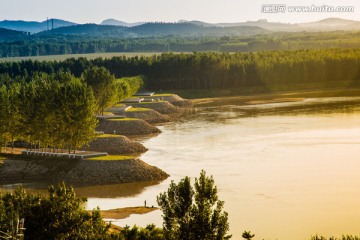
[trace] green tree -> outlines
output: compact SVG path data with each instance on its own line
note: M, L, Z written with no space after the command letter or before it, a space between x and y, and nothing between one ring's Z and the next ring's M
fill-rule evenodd
M118 234L112 234L112 239L125 240L161 240L165 239L163 235L163 231L161 228L157 228L154 224L149 224L144 228L140 228L136 226L136 225L131 228L127 226Z
M217 194L217 189L214 183L213 176L207 177L205 171L201 171L199 179L195 179L194 189L191 185L190 178L186 177L176 184L172 181L167 192L162 193L157 197L157 201L163 213L163 223L164 235L166 239L192 240L201 239L205 240L216 239L228 239L232 236L227 234L229 228L227 212L223 211L224 202L219 200Z
M7 88L5 85L1 85L0 88L0 150L1 152L2 148L6 146L6 144L9 140L9 134L7 126L8 120L7 112L8 104L8 95Z
M56 112L60 135L57 141L62 145L67 147L69 151L74 150L90 142L95 136L95 129L97 122L95 114L96 110L96 101L94 97L93 92L90 87L89 87L78 79L74 78L62 84L55 98L57 101Z
M144 83L143 78L142 76L139 76L135 77L131 77L116 79L115 85L116 87L116 98L118 102L128 97L130 97L137 92L142 87Z
M13 150L13 145L14 141L21 137L21 133L19 129L21 125L20 101L19 95L20 87L18 83L14 83L7 87L4 85L0 86L0 125L1 123L0 132L0 143L5 146L7 142L10 142Z
M95 97L98 103L98 109L99 113L103 114L104 110L108 107L112 105L116 100L116 96L115 77L110 74L109 70L103 67L99 67L95 66L85 71L82 75L82 77L87 84L93 89Z
M20 129L24 134L23 140L25 140L39 147L56 146L56 142L55 140L60 133L58 128L59 120L56 114L57 108L56 104L62 101L66 101L66 99L61 99L57 98L56 94L59 90L61 83L55 80L52 75L41 73L43 74L35 74L32 78L30 82L22 86L20 93L21 105L20 105L22 117L21 127Z
M251 234L251 232L249 231L244 231L242 235L243 238L249 240L251 240L255 235L256 234Z
M11 234L12 230L11 222L18 219L25 218L25 239L29 239L34 240L39 239L105 239L110 225L105 224L98 209L93 210L91 214L82 207L87 199L78 198L73 189L62 184L58 188L50 187L48 197L30 194L21 188L17 189L14 193L7 193L4 195L0 195L0 231Z
M72 74L59 72L61 73L51 75L45 74L35 74L30 82L22 86L20 93L20 101L22 121L21 120L20 128L16 131L24 133L23 139L39 147L47 147L66 148L70 151L75 150L91 141L94 137L94 133L97 122L95 114L97 107L95 98L92 89L79 79L75 78Z

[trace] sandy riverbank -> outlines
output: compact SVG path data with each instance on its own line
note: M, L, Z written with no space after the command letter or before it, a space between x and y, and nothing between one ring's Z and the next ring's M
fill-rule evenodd
M133 214L146 214L159 209L160 208L154 207L147 207L141 206L143 207L130 207L122 208L107 210L101 210L102 217L105 219L123 219L128 217Z

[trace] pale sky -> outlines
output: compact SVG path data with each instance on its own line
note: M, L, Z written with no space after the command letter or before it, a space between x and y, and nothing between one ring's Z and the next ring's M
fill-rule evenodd
M212 23L227 22L243 22L248 20L252 21L262 19L274 22L294 23L315 21L330 17L336 17L360 21L360 0L251 0L56 0L0 0L0 20L11 20L44 21L47 17L62 19L78 23L99 23L105 19L112 18L127 22L146 22L151 21L176 22L179 20L198 20ZM348 6L353 7L353 12L340 13L310 12L289 12L288 6L318 6L326 5L335 7L342 6ZM269 6L269 4L286 4L286 11L282 13L267 13L269 8L265 8L265 12L262 12L262 6Z

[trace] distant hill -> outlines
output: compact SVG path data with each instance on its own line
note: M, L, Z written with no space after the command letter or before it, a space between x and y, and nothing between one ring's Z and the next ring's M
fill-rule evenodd
M103 21L102 22L100 25L107 25L118 26L131 27L140 25L146 23L144 22L129 23L122 21L121 21L114 19L107 19Z
M217 26L217 24L208 23L196 20L189 21L185 20L179 20L178 23L189 23L201 26L205 26L208 27L213 26Z
M30 21L16 20L8 20L0 21L0 28L4 28L14 30L33 33L37 33L42 31L46 31L48 29L56 28L60 27L76 25L76 23L58 19L51 19L41 22Z
M65 36L62 40L66 40L66 36L73 36L81 38L85 37L94 38L135 38L170 37L172 36L185 38L192 37L254 36L260 34L266 34L272 32L299 32L308 31L306 32L349 30L360 31L360 22L337 18L328 18L315 22L297 24L289 24L269 22L265 19L256 21L251 21L239 23L218 23L214 24L195 20L191 21L181 20L176 23L153 22L141 24L139 23L128 23L112 19L105 20L100 24L79 24L57 19L51 19L47 21L39 22L13 21L0 21L1 34L0 41L16 41L23 40L48 41L47 37L52 38L53 35ZM34 33L30 35L27 33Z
M265 18L257 21L252 21L233 23L209 23L201 21L195 20L188 21L186 20L179 20L178 23L181 24L188 23L199 26L208 27L259 27L267 30L274 31L287 31L291 32L308 31L324 31L347 30L360 30L360 22L356 21L338 18L327 18L322 20L314 22L304 23L295 23L295 24L276 22L268 22ZM119 26L132 27L141 25L146 24L154 24L152 23L143 23L145 22L129 23L125 22L114 19L107 19L102 22L101 25L108 25Z
M216 26L227 27L231 27L248 26L259 27L272 31L300 31L299 26L296 24L288 24L277 22L269 22L265 19L261 20L255 21L250 21L238 23L221 23L215 24Z
M236 26L255 26L263 28L272 31L287 31L291 32L308 31L328 31L347 30L351 30L360 31L360 22L358 21L349 20L338 18L328 18L318 21L314 22L293 24L288 24L277 22L269 22L265 19L260 20L256 21L250 21L238 23L218 23L213 25L225 27Z
M349 20L345 19L337 18L329 18L314 22L306 23L298 24L298 25L302 30L317 31L327 31L346 30L360 30L360 22L358 21Z
M50 31L44 31L36 35L40 36L52 34L61 35L79 35L93 37L147 37L162 36L160 37L169 36L194 37L199 36L248 36L265 33L270 31L257 27L230 27L228 28L212 26L214 27L207 27L189 23L146 23L141 25L130 27L107 25L86 24L57 28Z
M65 27L55 28L53 30L40 32L35 36L54 35L52 34L59 35L74 35L83 36L100 37L98 36L105 37L122 37L126 35L124 31L125 27L117 26L106 25L88 24L81 24L77 25Z
M0 28L0 42L18 41L20 41L28 39L30 37L26 34L28 33L13 30L2 28Z
M319 21L306 23L289 24L278 22L269 22L265 19L260 20L234 23L208 23L196 20L189 21L185 20L180 20L176 23L162 23L142 22L130 23L113 19L106 19L100 24L77 24L73 22L57 19L50 19L42 22L26 21L10 21L8 20L0 21L0 28L3 28L32 33L38 33L48 30L66 27L79 26L71 30L69 29L64 29L57 31L51 31L60 34L76 34L77 29L81 31L80 34L97 35L105 30L106 33L115 32L115 36L137 36L141 35L150 36L152 30L161 35L185 35L187 30L192 35L215 34L235 34L240 33L247 35L253 34L252 32L261 32L261 30L274 31L286 31L290 32L311 31L322 31L351 30L360 31L360 22L356 21L338 18L328 18ZM95 25L100 26L114 26L131 28L124 31L106 28L96 28ZM91 33L91 28L95 31L94 34ZM197 34L193 31L201 31ZM242 29L238 27L247 27ZM255 28L248 28L250 27L257 27Z

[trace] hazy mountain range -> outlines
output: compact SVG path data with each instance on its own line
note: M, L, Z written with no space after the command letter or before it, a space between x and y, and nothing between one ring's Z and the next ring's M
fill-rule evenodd
M57 19L50 19L42 22L29 21L17 20L8 20L0 21L0 28L4 28L14 30L33 33L36 33L50 29L68 26L78 25L75 23L63 20Z
M218 23L214 24L198 21L189 21L179 20L182 22L188 22L199 25L206 26L231 27L238 26L236 27L243 26L254 26L263 28L272 31L325 31L348 30L360 30L360 22L356 21L338 18L327 18L322 20L314 22L305 23L289 24L277 22L268 22L265 18L257 21L251 21L235 23Z
M50 19L42 22L26 21L7 21L9 20L0 21L0 41L13 41L22 40L36 36L43 36L52 34L59 35L73 35L95 37L125 37L129 38L134 37L171 36L191 37L206 36L249 36L259 34L264 34L270 32L285 31L289 32L306 31L322 31L351 30L360 31L360 22L337 18L329 18L314 22L294 24L289 24L274 22L269 22L266 20L251 21L235 23L209 23L198 21L191 21L181 20L176 23L153 22L149 23L143 22L129 23L113 19L104 20L101 24L80 24L58 19Z

